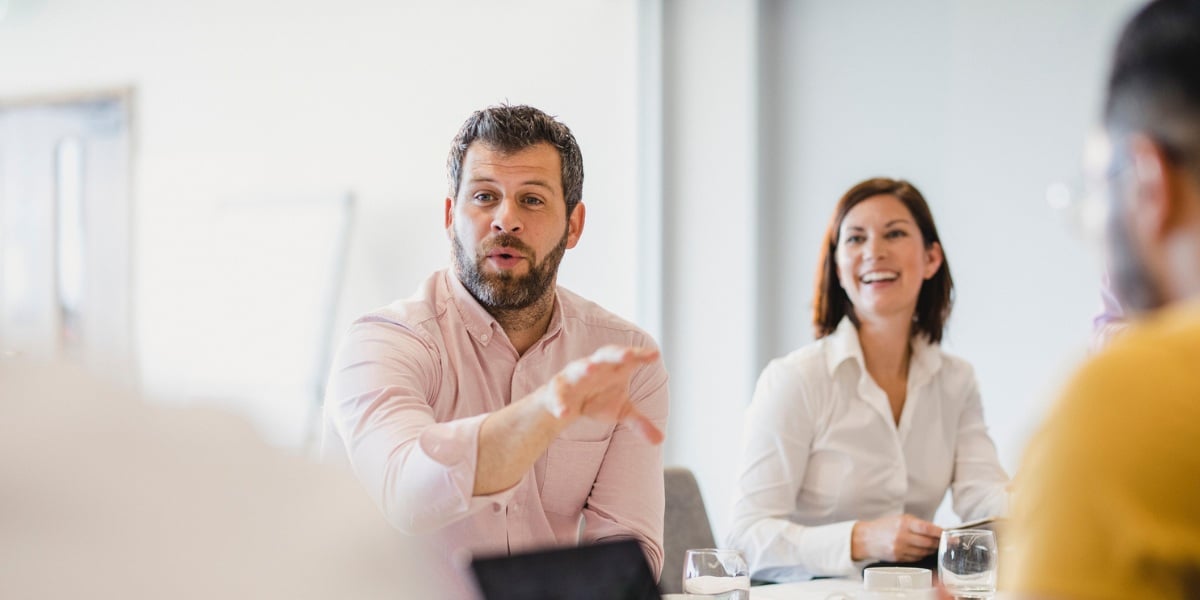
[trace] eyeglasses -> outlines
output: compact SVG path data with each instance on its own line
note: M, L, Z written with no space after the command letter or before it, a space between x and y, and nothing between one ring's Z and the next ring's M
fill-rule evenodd
M1112 144L1102 132L1092 133L1085 145L1083 173L1066 182L1060 181L1047 186L1045 197L1048 204L1064 223L1068 230L1089 242L1097 243L1102 240L1104 227L1108 217L1108 199L1115 181L1122 178L1129 165L1129 160L1115 161Z
M1100 245L1109 216L1111 200L1117 186L1130 185L1125 179L1135 166L1126 144L1114 144L1105 133L1097 131L1090 135L1085 145L1083 174L1068 182L1054 182L1046 188L1046 201L1065 223L1068 229L1089 243ZM1164 135L1156 135L1151 138L1167 161L1176 168L1187 169L1200 174L1194 159L1200 158L1200 146L1189 145L1175 141L1168 141Z

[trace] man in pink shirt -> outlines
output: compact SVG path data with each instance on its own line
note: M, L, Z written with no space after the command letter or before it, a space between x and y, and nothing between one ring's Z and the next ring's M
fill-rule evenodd
M661 445L668 409L667 376L652 338L636 327L556 284L557 268L566 250L576 246L584 226L582 153L567 126L529 106L495 106L473 113L454 139L448 161L449 195L445 200L445 226L452 247L453 267L431 275L413 296L367 314L353 324L333 366L325 402L324 455L348 463L396 529L415 534L428 534L451 553L461 550L486 555L625 537L639 540L654 573L661 569L664 500Z

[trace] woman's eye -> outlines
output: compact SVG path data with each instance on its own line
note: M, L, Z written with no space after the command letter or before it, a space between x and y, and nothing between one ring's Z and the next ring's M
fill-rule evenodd
M858 234L847 236L846 241L848 243L861 243L865 241L865 236Z
M885 235L889 238L898 238L907 236L907 232L903 230L892 230Z

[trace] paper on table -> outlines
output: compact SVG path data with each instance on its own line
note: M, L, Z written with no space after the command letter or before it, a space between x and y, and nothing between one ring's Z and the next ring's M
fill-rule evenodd
M1003 522L1003 517L993 516L965 522L953 526L942 528L945 530L953 530L976 529L981 528L986 529L990 529L995 525Z

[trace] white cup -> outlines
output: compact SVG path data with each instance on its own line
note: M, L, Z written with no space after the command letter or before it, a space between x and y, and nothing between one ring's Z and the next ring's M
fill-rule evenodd
M907 567L873 567L865 569L863 591L851 594L840 592L828 596L826 600L935 600L937 596L932 584L932 572L927 569Z

